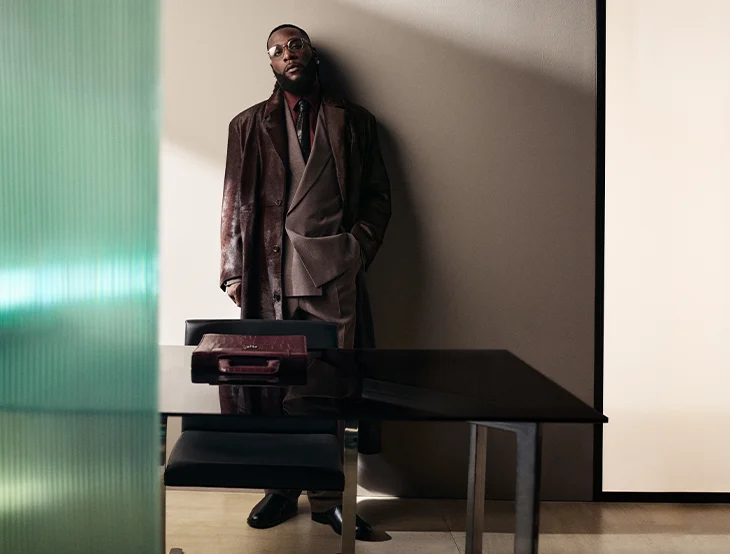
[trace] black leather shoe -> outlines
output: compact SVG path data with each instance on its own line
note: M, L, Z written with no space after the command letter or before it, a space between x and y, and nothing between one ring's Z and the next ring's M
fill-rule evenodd
M264 529L273 527L291 518L297 514L298 506L297 502L275 493L265 494L265 496L252 510L247 520L248 525L257 529Z
M313 512L311 517L313 521L323 524L328 524L338 535L342 535L342 506L336 506L325 512ZM356 539L363 541L372 541L374 536L371 526L358 515L356 515Z

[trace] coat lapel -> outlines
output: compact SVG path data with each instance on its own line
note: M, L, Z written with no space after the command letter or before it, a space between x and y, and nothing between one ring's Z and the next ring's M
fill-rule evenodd
M290 203L287 214L291 213L318 181L328 162L331 156L330 147L327 141L325 126L321 115L320 115L315 136L315 140L309 160L304 169L301 180L298 184L293 197Z
M346 151L348 145L346 131L345 107L342 100L323 91L322 107L326 124L326 128L334 159L338 183L343 202L347 197L345 187L347 171L347 162Z
M266 108L264 114L264 127L273 145L276 152L286 169L288 162L287 138L285 126L284 99L282 90L277 88L267 102Z

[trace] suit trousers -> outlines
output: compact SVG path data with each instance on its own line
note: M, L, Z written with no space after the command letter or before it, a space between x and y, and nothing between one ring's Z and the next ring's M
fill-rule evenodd
M286 319L324 321L337 324L338 333L338 347L349 349L354 347L356 312L356 277L360 267L359 263L338 277L322 286L323 294L319 296L285 297L284 311ZM312 513L324 512L342 503L342 491L307 491ZM267 489L266 493L275 493L295 501L301 494L302 490L277 490ZM339 430L340 443L342 444L343 430Z

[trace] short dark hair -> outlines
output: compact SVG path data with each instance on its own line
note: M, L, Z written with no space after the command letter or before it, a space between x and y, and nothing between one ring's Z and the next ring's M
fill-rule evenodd
M283 28L293 28L298 30L307 41L311 43L311 41L308 35L304 30L297 26L292 24L282 24L273 29L270 33L267 39L267 48L268 46L268 42L273 34L279 30Z

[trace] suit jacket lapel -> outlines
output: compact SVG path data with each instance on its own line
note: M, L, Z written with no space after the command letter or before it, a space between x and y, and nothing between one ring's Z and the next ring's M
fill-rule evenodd
M291 213L318 181L331 156L330 148L327 142L326 131L323 129L324 125L321 113L315 133L315 142L312 149L309 160L303 171L300 183L292 183L296 188L288 209L287 214ZM296 141L292 130L291 140L288 133L288 140ZM287 121L287 127L291 126L293 130L293 122ZM297 141L296 148L299 148Z
M344 103L339 98L332 96L323 90L322 107L326 124L326 128L334 159L338 183L340 191L343 201L347 198L345 188L347 169L347 162L346 151L347 151L345 110Z
M276 152L285 168L288 166L288 158L287 139L285 125L284 100L283 93L278 87L267 102L264 117L264 127L273 145Z

